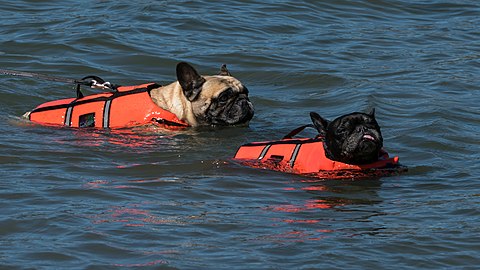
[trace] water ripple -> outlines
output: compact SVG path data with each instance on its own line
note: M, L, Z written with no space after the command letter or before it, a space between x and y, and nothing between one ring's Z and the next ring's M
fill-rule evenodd
M407 269L474 268L479 264L476 237L478 233L478 130L479 41L480 6L474 1L355 1L344 0L332 2L305 0L218 2L201 1L85 2L71 0L62 2L21 0L3 3L0 13L4 21L0 33L0 68L28 71L69 78L97 75L110 81L125 85L151 81L165 84L175 80L175 64L180 61L189 61L203 74L216 74L222 63L249 88L257 112L249 128L197 129L174 133L153 127L118 131L90 131L43 127L21 120L21 115L43 101L75 96L72 86L26 78L0 77L0 102L2 109L0 131L0 194L0 266L8 268L150 268L208 269L213 268L337 268L342 269L399 267ZM354 111L366 111L374 107L385 138L385 148L409 167L408 173L392 177L359 181L328 181L243 167L229 160L240 144L249 142L278 139L293 129L310 121L308 113L314 110L329 119Z

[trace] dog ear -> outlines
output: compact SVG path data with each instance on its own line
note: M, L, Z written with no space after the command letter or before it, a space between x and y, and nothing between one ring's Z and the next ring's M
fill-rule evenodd
M177 79L182 88L184 94L189 101L192 101L196 99L200 93L202 89L202 87L206 80L201 76L198 73L192 66L184 62L180 62L182 63L177 64L176 71Z
M369 115L374 118L375 118L375 108L372 108L370 112L367 114Z
M223 76L232 76L228 69L227 68L226 64L223 64L221 67L220 71L218 75Z
M320 135L324 136L326 133L329 121L321 117L319 114L314 112L310 112L310 116L314 126L317 130Z

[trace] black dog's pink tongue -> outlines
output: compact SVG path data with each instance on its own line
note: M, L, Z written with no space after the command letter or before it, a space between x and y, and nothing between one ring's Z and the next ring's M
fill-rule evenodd
M372 135L366 134L361 138L373 141L375 141L375 139Z

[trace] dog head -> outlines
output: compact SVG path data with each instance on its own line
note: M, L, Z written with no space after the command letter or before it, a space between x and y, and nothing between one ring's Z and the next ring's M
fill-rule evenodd
M210 76L201 76L193 67L183 62L178 64L176 69L178 81L186 98L191 104L193 114L199 125L207 125L224 126L248 124L254 114L254 108L248 97L248 90L240 81L233 77L227 69L225 64L223 65L218 75Z
M383 138L378 124L375 118L375 109L368 113L364 113L356 112L341 116L330 122L314 112L310 113L312 121L320 136L325 137L324 145L326 156L330 159L350 164L367 164L378 160L383 143Z

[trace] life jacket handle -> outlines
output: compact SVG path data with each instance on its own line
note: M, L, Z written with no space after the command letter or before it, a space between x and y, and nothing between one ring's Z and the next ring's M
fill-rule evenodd
M81 84L82 85L97 89L105 90L109 90L113 92L116 92L119 85L116 85L106 81L99 77L97 76L92 75L84 77L80 80L73 80L76 85L76 90L77 98L83 98L84 96L80 89Z
M304 125L297 128L288 133L287 135L282 138L285 139L291 139L295 136L299 134L301 132L306 128L309 127L314 128L316 127L312 124L306 124L308 125Z

